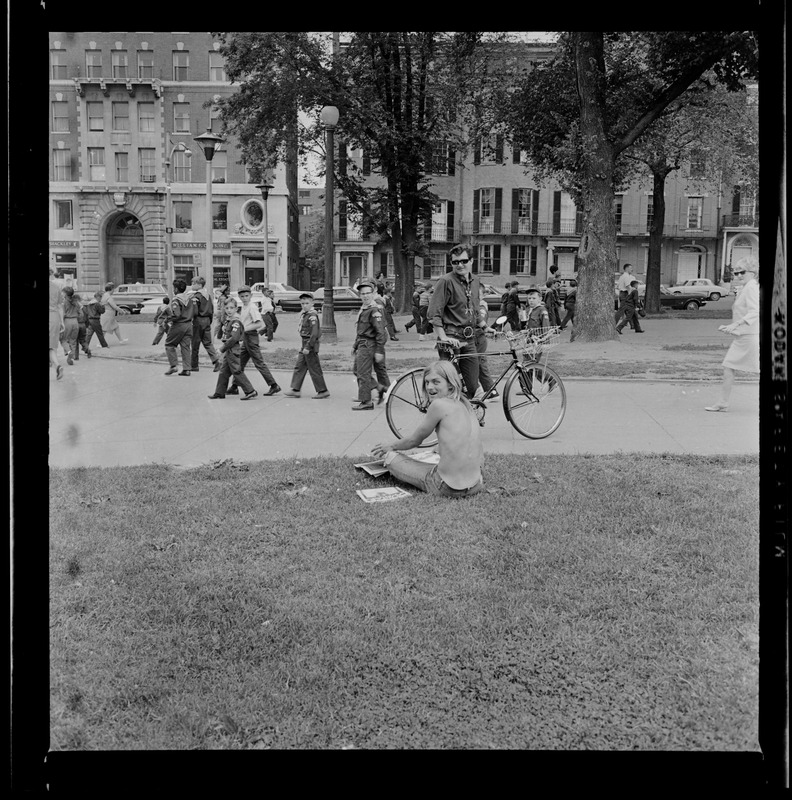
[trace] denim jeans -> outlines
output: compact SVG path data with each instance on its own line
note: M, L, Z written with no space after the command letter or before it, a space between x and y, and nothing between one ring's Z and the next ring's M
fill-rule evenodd
M430 494L448 497L466 497L484 490L483 480L481 480L473 486L465 489L454 489L446 484L437 471L437 464L431 464L415 460L401 453L396 452L388 455L386 465L391 474L395 478Z

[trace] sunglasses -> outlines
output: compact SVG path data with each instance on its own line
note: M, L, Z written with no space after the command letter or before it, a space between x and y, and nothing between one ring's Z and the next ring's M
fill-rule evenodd
M744 270L740 271L734 271L732 275L737 276L745 274L747 272Z
M471 259L459 259L457 260L451 260L451 264L454 265L465 264L469 263Z

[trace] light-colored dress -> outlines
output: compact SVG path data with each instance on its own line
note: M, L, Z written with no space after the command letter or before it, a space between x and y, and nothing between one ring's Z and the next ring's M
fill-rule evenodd
M119 309L112 297L110 292L106 291L102 297L101 302L105 310L101 316L101 322L103 333L115 333L120 327L116 317Z
M755 373L759 373L760 369L759 360L759 284L753 279L745 284L735 299L733 307L733 323L742 322L735 331L739 334L734 339L723 361L723 366L731 369Z
M62 321L62 307L63 297L60 285L56 282L50 279L49 284L49 349L57 351L59 344Z

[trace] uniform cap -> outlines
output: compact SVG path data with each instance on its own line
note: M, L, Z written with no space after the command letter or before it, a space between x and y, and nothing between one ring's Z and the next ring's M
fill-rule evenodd
M251 292L251 290L249 286L242 286L237 289L237 293L247 292Z
M537 293L541 295L541 291L538 287L534 286L529 286L525 291L526 294L535 293Z
M376 290L376 286L374 282L369 280L363 280L358 283L358 289L364 286L373 289L371 290Z
M309 293L303 293L299 295L299 300L305 299L309 299L313 301L315 299L313 295Z

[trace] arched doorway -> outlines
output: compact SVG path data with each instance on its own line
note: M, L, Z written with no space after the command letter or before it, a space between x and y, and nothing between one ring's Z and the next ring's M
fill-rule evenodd
M144 233L141 222L137 216L127 211L122 211L109 220L106 229L106 279L116 284L146 282L146 275Z

